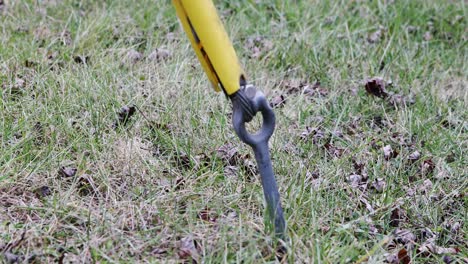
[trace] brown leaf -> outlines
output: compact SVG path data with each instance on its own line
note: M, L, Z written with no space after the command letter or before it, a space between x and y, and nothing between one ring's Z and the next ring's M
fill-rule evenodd
M286 99L284 95L280 95L273 97L270 101L270 106L273 108L280 108L284 107L285 103L286 103Z
M373 181L372 186L376 191L376 192L381 193L383 192L386 186L386 184L385 180L381 178L378 178Z
M314 145L315 144L316 144L321 140L319 139L323 139L325 136L324 132L320 128L316 128L306 127L306 129L301 133L300 137L302 140L306 140L312 137Z
M224 169L224 176L228 178L231 177L236 177L238 174L238 170L240 169L236 166L225 166Z
M204 221L214 223L217 221L217 217L215 216L213 212L206 207L198 213L198 217Z
M282 88L289 94L295 94L300 93L302 88L307 85L301 80L299 79L282 79L279 84L275 85Z
M166 248L159 246L160 247L156 247L151 250L151 254L154 255L164 255L168 252L167 248Z
M386 255L386 262L390 264L399 264L399 262L398 255L396 254L390 254Z
M39 40L43 40L47 39L51 37L51 32L48 27L44 26L40 26L34 30L34 37L36 41Z
M81 195L86 196L84 195L89 195L93 193L95 193L95 189L93 180L91 176L87 174L84 174L80 177L79 177L77 186L78 192Z
M23 79L19 78L17 78L15 79L14 88L18 89L22 89L25 88L26 84L26 83Z
M250 58L258 58L262 56L273 48L273 43L269 40L261 36L252 36L247 39L245 46L245 48L251 52Z
M10 264L17 263L22 263L24 260L24 256L12 253L7 251L3 253L4 258L6 261L6 263L12 263Z
M391 213L389 225L393 227L398 227L406 218L406 213L404 210L397 207L398 208L394 208Z
M389 160L398 156L398 152L392 149L393 148L389 145L387 145L383 147L383 151L385 160Z
M209 167L211 163L211 157L204 153L200 153L194 157L196 164L196 166L197 168L202 167Z
M360 175L356 174L352 174L347 177L347 182L353 187L358 187L363 181L363 177Z
M421 168L420 168L422 175L426 175L432 173L434 171L435 167L435 163L430 158L425 160L421 163Z
M171 52L169 50L161 48L157 48L148 55L148 60L158 62L166 60L171 56Z
M409 26L406 27L406 31L410 34L414 33L418 31L418 27L409 25Z
M366 81L365 87L366 91L370 94L381 98L385 98L389 95L386 91L385 88L386 84L384 80L382 78L378 77L375 77Z
M432 239L429 239L418 248L418 252L422 254L426 253L439 254L437 255L444 254L456 254L460 252L460 249L458 248L446 248L438 246L435 243L434 238L430 238Z
M392 105L396 107L399 106L406 106L414 104L415 102L414 98L410 95L411 96L405 96L398 94L393 94L388 98L388 102Z
M371 34L369 35L367 39L369 43L376 43L380 41L382 39L383 35L383 28L379 28Z
M191 169L192 167L192 157L184 152L180 152L179 154L174 156L174 159L176 164L179 169Z
M460 222L456 222L448 224L448 226L450 230L453 234L457 234L459 231L461 227L461 226Z
M88 56L84 56L78 55L73 58L75 63L82 64L89 64L90 57Z
M174 188L175 190L179 190L183 188L184 187L186 182L184 178L181 177L176 179L175 188Z
M61 167L59 170L59 176L64 177L64 178L76 176L75 175L77 171L77 168L73 167Z
M370 203L367 199L368 198L364 195L362 196L360 196L359 199L360 203L365 205L366 209L371 213L374 213L375 211L374 209Z
M415 151L409 155L408 159L413 162L418 160L420 157L421 155L417 150Z
M44 185L44 186L38 188L33 192L35 193L37 198L40 199L45 197L51 195L52 191L51 191L50 187Z
M395 232L395 237L397 242L407 246L407 248L412 248L412 247L416 241L416 237L410 230L404 229L396 229Z
M340 157L344 154L345 150L345 149L337 147L330 143L326 143L324 146L327 151L327 152L330 156L339 158Z
M115 122L114 127L118 127L120 125L126 125L132 116L135 114L136 110L136 106L132 105L130 106L123 106L118 113L118 119L116 123Z
M404 248L403 248L399 250L397 256L398 256L398 260L400 264L409 264L411 263L411 259L408 254L407 250Z
M241 163L239 162L242 158L237 148L234 144L230 143L228 143L218 148L216 153L218 157L219 158L226 162L228 166L235 166Z
M318 172L317 170L311 171L307 170L306 173L306 181L311 181L313 179L318 179L320 176L319 170Z
M353 164L354 169L356 174L361 174L359 175L366 174L365 165L365 163L361 161L359 161L353 158L352 162Z
M128 63L134 64L141 60L143 57L143 55L139 52L135 50L131 49L133 50L129 50L125 56L124 60L123 61L124 64L130 64Z
M419 191L426 193L432 189L433 185L430 179L425 179L423 183L419 188Z
M444 263L449 264L453 262L453 261L450 256L446 255L444 255L442 259Z
M433 37L430 31L426 31L423 36L423 38L425 41L429 41L432 40Z
M199 258L199 254L196 247L194 239L190 236L188 236L183 238L179 241L178 256L182 259L191 259L196 262Z
M71 32L67 30L63 31L60 35L60 39L61 37L62 43L66 46L71 46L72 43Z

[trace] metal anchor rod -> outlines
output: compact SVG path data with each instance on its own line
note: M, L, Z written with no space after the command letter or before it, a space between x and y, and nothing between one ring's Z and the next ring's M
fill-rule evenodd
M268 144L269 139L273 133L275 126L275 115L263 93L256 90L253 86L249 86L238 91L232 99L233 105L233 125L236 133L242 141L252 147L260 174L264 195L266 201L269 220L274 226L276 236L284 240L286 237L286 226L281 205L279 193L272 166ZM249 122L253 117L248 114L252 112L254 113L261 112L263 119L263 123L261 129L255 134L250 134L245 127L245 123ZM246 111L246 101L249 102L252 109Z

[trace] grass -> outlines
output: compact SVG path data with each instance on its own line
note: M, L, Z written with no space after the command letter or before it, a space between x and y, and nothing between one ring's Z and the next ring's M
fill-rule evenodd
M263 196L258 176L251 171L252 152L236 138L230 123L230 105L223 95L213 93L184 34L181 30L169 1L33 1L19 1L0 1L0 176L0 248L5 262L19 260L43 262L153 262L176 263L194 260L205 263L259 263L276 261L271 235L265 231ZM283 260L292 263L382 263L400 253L401 263L406 263L405 254L414 263L467 263L467 113L467 56L466 5L464 1L274 1L219 1L215 2L250 80L271 98L283 95L287 102L276 109L277 129L270 143L274 167L288 224L290 253ZM365 81L376 76L393 83L386 87L389 93L402 96L405 100L398 104L368 94L364 88ZM136 106L135 112L128 121L115 125L122 106ZM150 54L156 49L169 51L170 57L152 60ZM389 145L396 154L384 157L383 148ZM416 150L421 154L417 161L408 160ZM310 94L301 92L308 85Z

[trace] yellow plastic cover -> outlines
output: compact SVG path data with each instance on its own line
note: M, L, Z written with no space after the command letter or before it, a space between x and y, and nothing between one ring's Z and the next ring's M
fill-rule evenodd
M223 89L227 95L232 95L240 89L240 84L241 80L245 80L244 74L237 57L236 53L211 0L172 0L177 12L177 14L203 68L216 91Z

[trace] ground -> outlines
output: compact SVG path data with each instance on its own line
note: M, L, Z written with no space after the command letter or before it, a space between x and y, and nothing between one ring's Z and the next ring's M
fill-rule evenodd
M276 254L272 236L265 227L263 195L251 150L235 136L230 122L231 105L222 93L214 93L179 25L170 1L0 0L0 250L2 261L61 262L244 263L283 262L308 263L467 263L467 94L467 47L466 2L429 0L333 1L302 0L292 1L214 1L251 83L265 92L275 109L278 127L270 142L273 164L288 225L288 254Z

